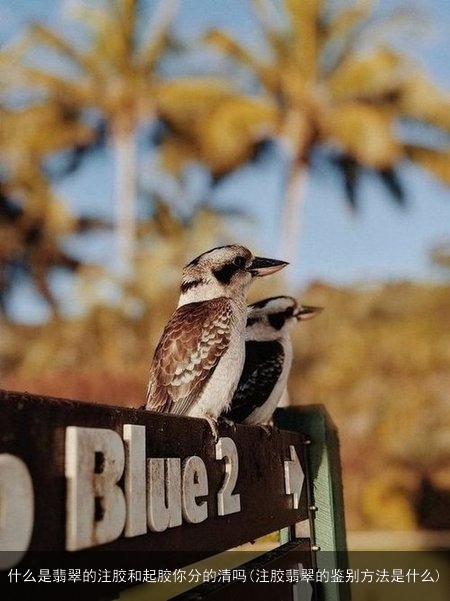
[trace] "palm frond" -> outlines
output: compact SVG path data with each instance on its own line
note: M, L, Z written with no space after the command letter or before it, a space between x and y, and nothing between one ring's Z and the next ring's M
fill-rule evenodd
M204 34L202 38L203 42L214 47L224 54L227 57L237 61L252 70L263 79L265 73L266 67L265 63L261 61L249 50L230 35L218 29L211 29Z
M253 157L256 144L266 138L273 137L278 126L276 108L272 103L250 97L234 96L222 100L216 104L207 120L202 121L201 125L199 142L203 161L209 166L213 174L221 174L231 171Z
M358 208L358 198L357 189L361 172L360 165L350 156L344 154L332 157L331 162L336 168L343 181L345 192L345 199L351 209L355 212Z
M20 64L11 72L7 75L11 89L22 89L27 92L39 90L41 94L48 93L63 101L65 100L71 104L75 104L84 105L92 96L92 88L90 82L86 79L80 79L74 80L56 75L42 69L31 67L25 64Z
M407 156L410 160L431 173L445 184L450 185L450 150L446 149L442 150L413 145L405 145L405 151Z
M368 167L376 169L383 169L391 167L400 157L401 146L395 135L391 115L387 112L381 111L378 107L356 102L336 106L330 116L328 134L346 154L354 157L356 161Z
M328 78L327 83L330 92L337 101L348 99L367 99L373 102L381 101L398 90L404 77L406 67L404 58L394 51L384 48L379 48L368 53L362 54L356 53L349 56Z
M191 78L161 81L155 87L155 94L154 99L157 111L161 119L172 128L179 132L188 132L202 120L208 118L208 114L212 108L218 101L231 95L230 88L226 81L216 78L203 78Z
M89 74L95 78L101 77L101 70L98 65L97 58L94 54L86 54L82 52L78 48L56 32L49 28L41 24L36 23L31 26L29 34L31 40L40 43L44 45L70 60L74 64L79 67L81 71Z
M424 121L450 132L450 94L437 86L426 77L424 73L416 69L410 75L402 84L401 89L401 94L398 101L399 110L406 116L417 120Z
M339 10L328 22L326 28L326 40L332 43L336 38L343 39L351 37L370 16L373 9L373 0L359 0L351 6L345 6Z
M174 20L179 10L180 0L161 0L153 13L153 17L149 23L147 29L143 35L143 42L137 54L139 62L148 73L151 73L171 43L170 31Z
M400 179L398 172L392 168L387 168L377 171L376 173L390 194L391 198L401 207L405 207L407 198L404 187Z

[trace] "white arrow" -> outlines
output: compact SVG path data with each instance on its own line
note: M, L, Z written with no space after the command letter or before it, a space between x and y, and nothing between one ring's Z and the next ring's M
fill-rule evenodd
M294 445L289 445L291 460L285 460L284 465L285 487L286 495L293 495L293 509L298 509L299 505L300 497L305 477Z

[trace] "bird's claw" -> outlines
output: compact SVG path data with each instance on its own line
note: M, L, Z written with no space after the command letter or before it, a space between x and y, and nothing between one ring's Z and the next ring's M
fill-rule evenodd
M214 443L218 443L217 442L219 438L218 428L218 424L217 420L211 417L207 416L205 416L205 420L207 421L209 426L211 430L212 436L214 440Z
M274 428L274 426L270 424L259 424L259 427L264 431L266 435L270 437L272 435Z
M232 420L228 418L221 416L220 419L221 422L225 424L232 429L233 433L236 429L236 423Z

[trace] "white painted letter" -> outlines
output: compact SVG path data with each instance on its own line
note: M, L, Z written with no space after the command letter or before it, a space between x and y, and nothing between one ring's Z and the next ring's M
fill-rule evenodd
M124 470L124 451L121 438L115 431L107 429L69 426L66 430L66 462L65 469L67 485L66 549L72 551L98 545L112 541L119 537L124 528L126 516L126 508L124 494L117 484Z
M29 545L33 528L34 512L34 497L32 481L27 466L20 458L10 454L0 454L0 569L2 570L10 568L19 562L25 553Z
M147 533L146 484L146 458L145 435L145 426L137 425L125 424L123 430L123 436L125 447L125 464L124 485L127 510L124 536L131 537Z
M148 526L152 531L161 532L169 528L181 525L182 521L181 498L181 460L178 458L150 458L148 461L148 488L147 492L148 510Z
M238 455L236 446L233 440L227 437L222 437L216 444L216 460L225 460L225 476L223 485L217 495L218 515L221 516L241 511L240 498L240 494L232 494L237 480L238 472Z
M183 466L182 506L184 520L190 523L199 523L207 519L208 515L207 500L197 503L196 498L208 494L208 484L207 473L205 465L201 458L197 456L191 456L186 459Z

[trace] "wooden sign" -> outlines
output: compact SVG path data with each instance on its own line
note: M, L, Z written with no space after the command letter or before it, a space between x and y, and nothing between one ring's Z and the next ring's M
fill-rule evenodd
M175 567L186 563L186 553L198 558L222 551L308 518L309 514L306 482L305 437L299 433L243 426L221 425L216 441L206 420L151 413L143 410L128 409L1 391L0 396L0 502L3 511L0 526L0 570L35 562L36 553L56 552L59 558L85 557L90 550L89 561L103 560L96 550L108 551L157 553L166 567Z

